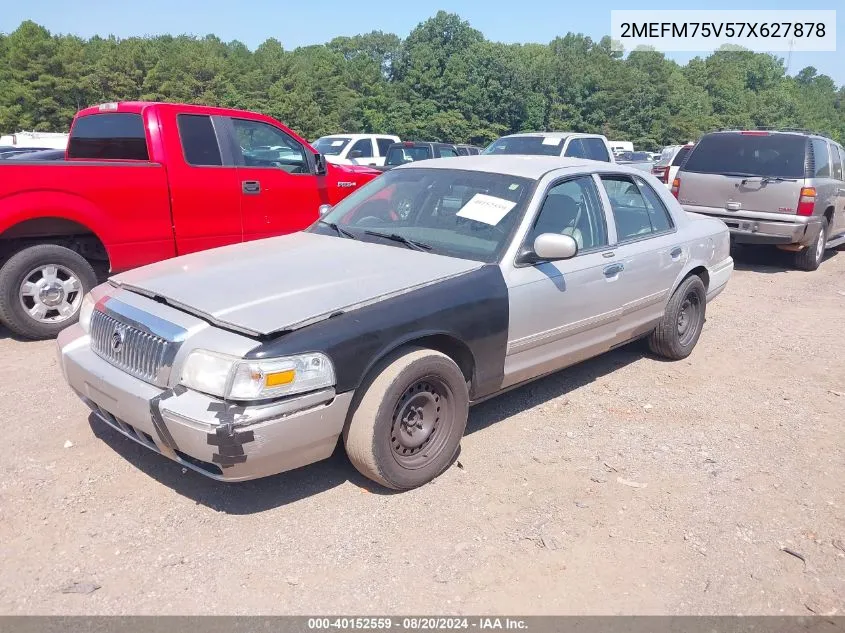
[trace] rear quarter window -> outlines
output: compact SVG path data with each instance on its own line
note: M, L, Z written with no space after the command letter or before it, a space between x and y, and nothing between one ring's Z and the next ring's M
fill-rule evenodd
M818 139L812 139L812 145L814 160L814 176L817 178L828 178L831 176L830 161L828 145L824 140Z
M73 127L68 144L68 158L99 159L149 160L149 156L143 119L139 113L109 113L86 116L78 118Z
M677 153L672 161L671 166L678 166L682 165L684 161L689 154L692 148L688 147L682 147Z
M779 177L793 179L803 178L806 143L806 137L794 134L764 134L716 133L703 136L692 152L683 167L683 171L710 174L725 174Z

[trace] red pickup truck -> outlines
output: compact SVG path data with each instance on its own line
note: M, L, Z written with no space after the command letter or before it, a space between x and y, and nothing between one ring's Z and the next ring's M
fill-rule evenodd
M65 161L0 161L0 320L16 334L29 338L52 337L76 319L83 296L96 282L95 270L117 272L190 252L298 231L316 221L320 205L332 205L380 173L367 167L330 165L306 141L272 118L252 112L191 105L137 102L107 103L80 111L73 121Z

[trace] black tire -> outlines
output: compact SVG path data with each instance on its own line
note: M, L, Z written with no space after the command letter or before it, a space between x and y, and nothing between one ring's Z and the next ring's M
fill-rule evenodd
M818 269L824 257L825 250L823 245L827 242L828 225L827 218L821 217L821 229L816 239L809 245L805 248L795 253L794 260L795 267L801 270L812 272Z
M648 339L650 351L669 360L679 360L688 357L696 345L702 331L706 312L706 289L700 277L693 275L684 280L675 291L669 301L663 317Z
M355 468L366 477L386 487L397 490L408 490L429 482L448 468L456 457L467 423L469 399L466 379L454 361L444 354L430 349L406 348L390 356L376 368L367 384L362 385L363 395L353 410L350 421L344 431L344 441L347 454Z
M10 258L0 269L0 320L14 333L24 338L33 339L54 338L61 330L77 321L82 297L96 285L97 280L95 272L87 260L74 251L61 246L50 244L43 244L30 247L20 251ZM25 307L25 303L32 300L20 298L21 286L29 279L37 279L39 273L34 276L29 274L44 266L57 266L57 283L68 280L71 274L78 282L79 289L75 291L61 290L63 299L67 299L72 311L69 315L59 314L58 310L49 310L41 320L33 317Z

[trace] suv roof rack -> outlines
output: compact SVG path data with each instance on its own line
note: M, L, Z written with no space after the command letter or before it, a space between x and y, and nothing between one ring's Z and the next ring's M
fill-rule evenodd
M756 126L758 127L738 128L739 127L722 128L714 131L723 132L759 131L779 132L786 133L798 133L826 137L824 138L829 138L829 136L823 133L806 128L792 127Z

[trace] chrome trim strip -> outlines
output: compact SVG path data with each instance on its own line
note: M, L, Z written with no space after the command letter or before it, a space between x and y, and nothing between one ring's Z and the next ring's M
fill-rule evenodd
M187 330L149 313L121 301L113 297L108 296L97 303L96 309L115 318L125 324L134 327L143 331L171 342L181 342L186 338Z
M626 304L622 306L622 317L638 310L660 302L667 297L668 291L664 290L641 298Z
M576 322L557 327L546 331L524 337L508 343L507 355L526 351L545 344L551 343L564 338L575 335L596 327L610 323L620 318L623 313L623 307L608 312Z

